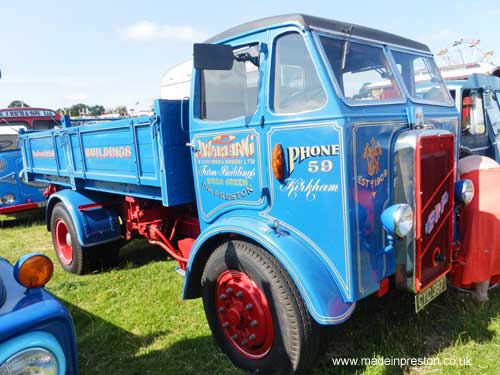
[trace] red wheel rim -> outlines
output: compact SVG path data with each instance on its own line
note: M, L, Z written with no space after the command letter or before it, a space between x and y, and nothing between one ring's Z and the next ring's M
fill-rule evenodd
M227 270L220 275L217 281L215 298L218 320L227 339L236 350L244 356L251 359L259 359L267 355L273 345L274 337L273 321L268 302L263 292L250 277L241 272L233 270Z
M55 224L55 233L56 251L59 258L63 264L68 265L72 264L73 252L72 254L71 237L68 228L64 221L62 219L58 219Z

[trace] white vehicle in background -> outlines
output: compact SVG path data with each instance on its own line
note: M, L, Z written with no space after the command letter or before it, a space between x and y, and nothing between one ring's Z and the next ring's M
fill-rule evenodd
M182 99L190 96L191 75L193 64L192 58L170 68L163 76L161 80L161 86L160 99Z
M469 62L461 64L449 65L438 65L442 75L445 80L453 80L466 79L473 74L483 74L495 76L500 77L500 66L485 62Z

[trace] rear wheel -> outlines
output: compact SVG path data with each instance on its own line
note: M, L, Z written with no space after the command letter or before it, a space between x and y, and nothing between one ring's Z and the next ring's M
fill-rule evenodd
M51 229L53 244L59 263L65 271L75 274L85 274L97 269L107 269L113 267L118 263L120 246L120 241L113 242L91 247L82 247L78 240L74 223L69 213L63 203L59 203L53 208L51 219Z
M69 213L63 203L57 203L52 211L51 220L51 231L53 244L59 263L65 271L75 274L84 274L90 272L91 268L91 250L82 248L78 240L74 224Z
M249 371L270 374L287 374L300 372L307 368L316 355L319 347L319 328L309 314L293 282L278 261L263 249L251 243L236 240L227 242L218 247L208 260L202 277L203 299L206 316L216 342L235 365Z

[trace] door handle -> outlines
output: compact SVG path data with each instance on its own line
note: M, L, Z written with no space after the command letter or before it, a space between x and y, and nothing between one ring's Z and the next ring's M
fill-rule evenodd
M195 143L189 142L184 145L188 147L194 152L197 152L198 151L196 147Z

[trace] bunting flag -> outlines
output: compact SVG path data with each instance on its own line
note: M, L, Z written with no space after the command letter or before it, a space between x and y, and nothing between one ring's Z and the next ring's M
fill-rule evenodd
M492 56L494 52L494 50L492 50L484 52L483 56L485 57L483 58L487 58Z
M472 47L470 48L478 46L480 44L480 40L479 39L475 39L471 41L469 45L469 47Z
M446 47L445 49L439 50L436 54L436 55L441 56L446 55L448 51L448 50Z
M463 43L463 38L460 38L460 39L453 42L452 46L454 47L459 45Z

